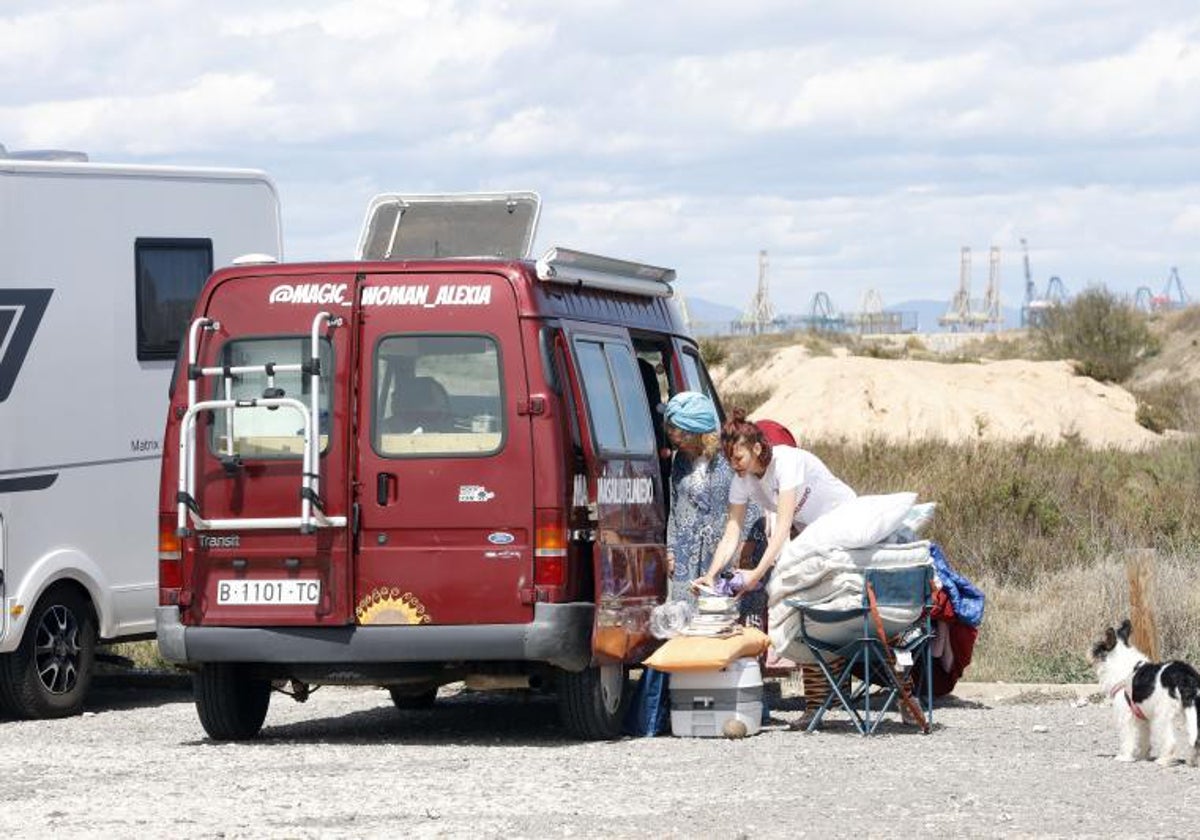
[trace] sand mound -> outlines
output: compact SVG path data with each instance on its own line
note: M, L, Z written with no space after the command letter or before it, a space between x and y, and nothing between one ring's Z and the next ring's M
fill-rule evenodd
M1092 448L1138 449L1164 440L1136 423L1136 399L1123 388L1075 375L1069 362L1037 362L1021 360L950 364L926 361L886 360L845 355L813 357L801 346L778 351L760 369L715 373L721 393L767 389L773 396L753 413L757 417L768 417L789 426L805 443L823 439L857 444L871 438L895 441L931 439L959 442L971 440L1019 441L1032 438L1049 445L1073 438Z

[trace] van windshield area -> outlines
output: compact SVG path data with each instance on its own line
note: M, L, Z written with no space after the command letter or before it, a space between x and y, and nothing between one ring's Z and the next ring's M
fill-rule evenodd
M211 429L210 446L216 455L261 458L302 458L304 445L304 418L298 409L290 406L268 407L256 406L215 411ZM300 400L307 410L311 404L311 377L298 371L276 371L272 380L262 371L234 373L227 378L214 380L213 399L253 400L267 396L291 397ZM310 358L311 339L307 336L240 339L227 342L221 349L220 364L235 367L300 364ZM327 339L320 342L321 372L319 402L320 448L323 452L328 446L330 408L332 401L333 351Z
M374 363L373 437L375 452L386 457L467 455L485 455L498 451L503 441L504 427L500 358L495 339L484 335L404 335L389 336L378 342Z

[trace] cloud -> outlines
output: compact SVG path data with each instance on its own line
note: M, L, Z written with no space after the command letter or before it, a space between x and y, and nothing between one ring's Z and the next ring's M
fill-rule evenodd
M272 80L260 76L212 74L199 77L189 88L140 97L98 97L67 102L52 102L15 109L0 109L0 119L16 126L23 141L36 145L67 145L85 149L95 145L121 147L134 154L160 154L173 149L185 149L220 142L236 142L237 133L248 124L259 120L271 109L267 103L273 86ZM211 114L220 111L231 121L212 121Z
M1195 260L1200 200L1200 11L1182 0L1012 3L917 0L903 4L709 0L525 2L314 0L97 2L8 2L0 14L0 119L6 147L79 147L97 159L256 166L273 174L283 197L287 254L294 257L347 256L372 192L534 188L545 197L542 240L675 266L698 295L741 305L754 290L759 249L768 249L778 309L804 308L818 289L848 301L876 288L888 304L905 297L948 296L957 280L959 247L971 245L981 277L990 244L1002 246L1004 277L1021 294L1019 238L1028 238L1034 272L1130 285Z

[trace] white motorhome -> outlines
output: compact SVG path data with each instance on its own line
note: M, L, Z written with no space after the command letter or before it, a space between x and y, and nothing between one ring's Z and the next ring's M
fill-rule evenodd
M153 637L157 600L158 538L156 516L164 411L180 343L195 298L211 271L249 253L276 260L282 257L279 200L273 183L264 173L250 170L97 164L78 153L8 153L0 145L0 716L49 717L77 713L90 682L97 643Z

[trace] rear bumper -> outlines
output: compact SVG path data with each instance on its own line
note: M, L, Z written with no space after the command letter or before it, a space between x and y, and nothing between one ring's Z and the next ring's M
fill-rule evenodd
M592 658L591 636L595 609L592 603L537 604L532 623L507 625L422 625L322 627L273 627L183 626L176 607L157 608L157 641L162 658L178 664L237 662L292 664L323 664L512 661L544 662L574 672L589 666Z

